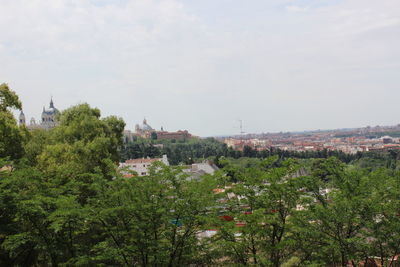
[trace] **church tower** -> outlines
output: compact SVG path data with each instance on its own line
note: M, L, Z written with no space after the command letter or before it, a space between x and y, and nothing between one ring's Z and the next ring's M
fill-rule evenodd
M51 98L50 105L50 109L55 109L52 97Z
M43 110L41 118L42 118L41 123L41 127L45 129L50 129L56 126L57 124L56 117L59 112L57 108L55 108L54 103L52 97L51 99L49 109L45 109L45 107L43 107Z
M26 121L25 116L23 111L21 109L21 112L19 116L19 125L26 125Z

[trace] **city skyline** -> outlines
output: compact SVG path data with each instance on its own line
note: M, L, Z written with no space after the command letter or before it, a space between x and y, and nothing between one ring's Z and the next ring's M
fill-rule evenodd
M386 125L381 124L373 125L368 125L348 127L332 128L320 129L322 128L305 129L301 129L289 131L277 130L279 131L272 131L250 132L246 132L245 129L242 124L244 122L241 120L236 120L236 123L241 123L236 126L238 132L234 132L226 134L217 135L199 136L202 137L227 137L240 136L241 134L246 135L276 134L283 134L287 133L294 134L311 133L336 131L341 132L363 129L370 127L372 128L379 127L385 128L386 127L392 127L399 126L400 124ZM188 130L190 133L190 129L185 129L181 128L175 129L168 129L168 125L164 126L163 125L159 126L158 125L152 130L156 131L160 130L162 131L166 130L169 131ZM35 123L41 123L42 121L40 118L41 116L26 116L22 109L25 117L26 125L30 125L30 119L33 119ZM134 123L135 127L129 129L128 122L125 129L132 132L136 132L136 126L141 123L139 121ZM19 111L14 111L14 117L18 120L19 115L17 115L22 113ZM145 120L147 124L147 118L143 117L142 124ZM43 111L48 108L44 105L43 105ZM51 98L51 103L54 100ZM239 128L243 127L242 129Z
M0 12L0 59L4 67L0 69L0 82L6 82L21 98L27 118L39 117L43 106L47 106L52 94L56 106L61 110L73 105L85 102L101 110L103 116L114 115L122 117L130 130L145 117L157 128L163 126L168 130L186 129L198 136L232 135L239 132L238 119L243 119L246 132L252 133L364 127L368 125L396 125L398 114L400 55L400 22L398 18L400 3L394 0L374 1L340 1L290 0L241 2L224 0L218 1L141 0L97 1L51 1L3 0Z

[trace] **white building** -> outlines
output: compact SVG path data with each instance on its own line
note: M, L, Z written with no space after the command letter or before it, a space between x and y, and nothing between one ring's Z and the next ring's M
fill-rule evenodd
M22 110L19 116L19 124L27 126L28 129L50 129L54 128L57 124L57 116L60 112L59 111L54 105L52 98L48 109L43 108L42 114L41 117L41 121L37 124L34 118L31 119L29 125L26 124L26 118L24 113Z
M144 176L149 175L149 168L154 162L159 161L163 163L168 166L169 166L169 161L168 163L167 155L163 155L162 158L150 158L132 159L128 160L123 163L120 163L119 168L123 168L127 167L130 171L135 171L138 175L139 176Z
M136 135L138 135L142 137L147 138L152 135L150 134L156 131L148 124L147 125L147 121L144 117L143 123L141 125L137 124L136 123L135 129Z
M205 174L214 174L214 172L218 170L218 167L214 164L211 162L207 160L200 163L195 163L191 165L191 172L202 172Z
M188 174L190 175L190 179L195 179L199 178L204 175L207 174L213 175L215 171L217 171L219 168L213 163L207 160L200 163L195 163L191 165L187 166L183 169L183 172Z

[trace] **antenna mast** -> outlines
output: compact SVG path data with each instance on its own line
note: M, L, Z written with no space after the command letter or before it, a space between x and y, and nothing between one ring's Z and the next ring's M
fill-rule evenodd
M243 129L243 122L240 118L239 120L240 124L240 134L241 142L243 142L243 134L245 133Z

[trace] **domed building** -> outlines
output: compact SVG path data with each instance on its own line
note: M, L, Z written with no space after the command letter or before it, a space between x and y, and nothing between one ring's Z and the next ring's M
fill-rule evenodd
M43 109L41 117L42 121L41 122L42 127L48 129L55 127L57 122L56 121L56 115L60 113L54 106L53 100L51 98L49 109L45 109L43 106Z
M140 124L136 124L135 129L136 134L142 137L146 138L150 137L152 132L156 132L155 131L148 123L147 125L147 121L144 117L143 123L139 125Z
M49 129L53 128L57 125L57 121L56 116L60 113L58 109L56 108L55 108L53 100L51 98L50 104L48 109L46 109L43 106L43 110L41 115L41 119L40 123L37 124L34 118L31 119L29 125L27 125L26 124L25 115L23 111L22 110L19 116L19 121L20 125L25 125L27 126L28 129L38 129L36 128Z
M125 131L124 135L125 135L126 140L132 140L132 136L134 135L142 137L148 139L171 140L187 140L191 138L192 138L192 136L187 130L183 131L180 130L176 132L171 132L165 131L162 126L160 131L158 131L154 129L148 124L146 119L144 119L142 124L136 124L135 129L135 133L133 134L132 135L130 131Z

